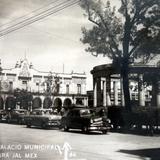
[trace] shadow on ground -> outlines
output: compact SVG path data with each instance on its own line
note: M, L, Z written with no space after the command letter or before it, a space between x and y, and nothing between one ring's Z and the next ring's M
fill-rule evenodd
M124 149L120 150L119 151L119 152L126 153L126 154L130 154L134 155L139 156L143 159L141 160L160 160L160 148L148 148L150 149L146 149L134 150L122 150Z
M135 129L126 130L122 129L111 129L110 132L118 133L123 134L129 134L143 136L160 136L160 130L155 130L152 132L149 130L143 129L139 130Z

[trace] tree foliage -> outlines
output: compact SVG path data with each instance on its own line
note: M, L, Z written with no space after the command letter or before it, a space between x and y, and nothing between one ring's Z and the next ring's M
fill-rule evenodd
M117 11L115 7L111 7L109 0L104 4L99 0L81 0L81 7L86 11L89 20L95 24L92 29L87 29L84 27L82 28L83 38L80 40L85 44L90 44L86 50L96 56L102 54L109 57L114 60L125 57L135 59L144 57L147 62L153 55L160 53L160 9L160 0L121 0L121 6Z
M83 36L81 40L84 44L89 44L85 51L93 53L91 55L97 56L101 54L110 58L113 59L113 63L114 67L120 69L121 76L123 80L123 88L126 108L131 111L129 88L129 81L128 77L129 69L129 64L134 62L135 59L142 59L145 63L149 61L152 57L160 53L160 0L118 0L122 4L117 10L116 7L112 7L109 0L104 5L101 0L81 0L81 6L87 14L89 22L90 21L95 25L90 29L82 28L82 32Z
M17 89L14 90L14 96L16 100L16 103L20 105L20 107L21 107L25 109L29 109L29 108L31 105L31 103L33 99L33 94L32 96L31 92L25 91L27 90L17 88Z

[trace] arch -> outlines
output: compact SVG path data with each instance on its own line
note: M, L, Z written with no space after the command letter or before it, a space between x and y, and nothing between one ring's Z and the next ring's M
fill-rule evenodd
M0 95L0 110L2 110L4 106L4 102L2 97Z
M62 107L62 100L60 98L56 98L54 101L54 106L58 111L59 113Z
M43 102L43 108L50 108L52 105L52 101L50 97L46 97Z
M71 107L72 103L71 99L67 98L64 100L63 106L67 108Z
M6 110L11 110L16 108L16 101L14 97L10 96L6 98L5 107Z
M77 98L76 100L76 104L79 105L83 105L83 101L82 98Z
M42 99L41 101L40 97L36 97L33 99L33 103L32 107L33 109L37 108L41 108L42 104Z

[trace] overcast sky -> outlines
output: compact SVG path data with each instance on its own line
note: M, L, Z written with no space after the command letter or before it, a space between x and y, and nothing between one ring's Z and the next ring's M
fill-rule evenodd
M78 40L82 37L81 30L82 26L90 27L91 25L87 18L83 16L84 12L77 4L71 7L61 11L48 17L43 19L23 28L6 35L0 38L0 56L2 63L2 67L7 68L11 68L15 65L17 60L23 59L25 56L25 52L28 60L33 63L34 67L39 70L45 71L62 72L64 63L64 68L65 72L69 73L73 70L75 72L86 72L87 76L87 90L92 89L92 77L90 74L90 72L95 65L104 64L110 62L108 58L104 57L94 57L89 53L85 51L85 46ZM43 6L54 1L55 0L0 0L0 30L1 30L8 26L1 26L17 18L32 12L32 11L42 7Z

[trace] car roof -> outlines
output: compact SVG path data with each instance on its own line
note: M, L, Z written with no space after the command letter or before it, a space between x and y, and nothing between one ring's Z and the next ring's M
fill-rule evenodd
M33 111L52 111L52 109L39 108L37 109L33 109Z
M28 111L25 109L12 109L15 111Z
M75 108L69 109L72 110L93 110L89 108L77 107Z

